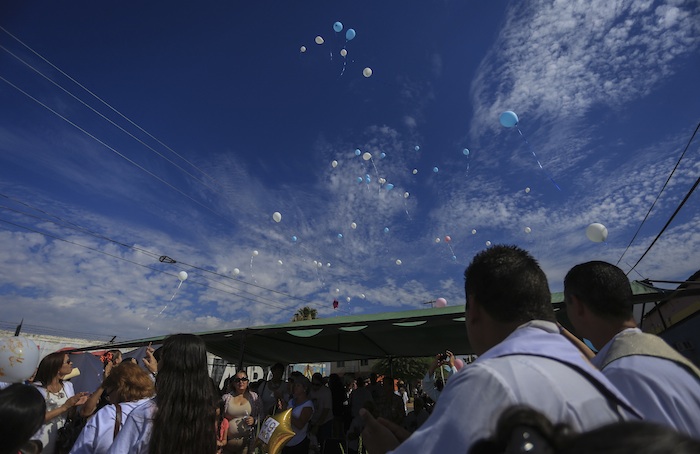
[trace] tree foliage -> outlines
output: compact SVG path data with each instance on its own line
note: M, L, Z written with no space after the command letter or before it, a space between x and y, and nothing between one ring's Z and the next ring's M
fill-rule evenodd
M297 311L292 318L292 322L307 320L312 320L317 318L317 310L309 307L309 305L297 310Z
M378 361L372 368L373 372L382 375L390 375L394 378L399 378L405 381L411 381L420 379L424 376L430 365L431 358L385 358Z

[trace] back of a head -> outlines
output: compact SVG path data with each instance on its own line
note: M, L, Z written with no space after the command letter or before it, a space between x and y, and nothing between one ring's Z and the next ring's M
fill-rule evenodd
M119 397L119 402L127 402L136 401L153 395L155 390L150 375L139 366L131 362L125 361L114 367L109 375L103 380L102 389L116 389Z
M46 412L45 400L39 391L34 386L21 384L13 384L0 391L0 454L10 453L16 454L21 446L25 444L44 423Z
M564 281L564 291L566 297L575 296L590 308L592 312L601 317L612 320L627 320L633 317L632 290L628 278L621 269L614 265L601 261L591 261L574 266L567 274Z
M551 295L546 276L535 259L526 251L516 246L504 245L495 245L477 254L465 272L465 291L468 297L472 296L491 317L500 322L507 323L515 322L522 323L533 320L556 321L551 301Z
M168 337L163 344L159 370L156 380L156 401L157 405L149 449L150 454L170 453L175 452L186 454L213 453L216 451L215 410L211 404L214 398L207 367L206 346L200 337L190 334L177 334Z

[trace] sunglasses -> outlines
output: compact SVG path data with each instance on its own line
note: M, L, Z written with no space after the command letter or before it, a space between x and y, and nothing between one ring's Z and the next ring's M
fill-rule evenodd
M249 380L248 378L242 377L236 377L232 380L236 383L243 382L248 382Z

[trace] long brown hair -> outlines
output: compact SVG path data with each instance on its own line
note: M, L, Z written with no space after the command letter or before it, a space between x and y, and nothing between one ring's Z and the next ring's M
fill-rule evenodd
M40 382L42 387L46 387L58 374L62 366L67 353L60 351L49 354L42 359L39 365L33 382Z

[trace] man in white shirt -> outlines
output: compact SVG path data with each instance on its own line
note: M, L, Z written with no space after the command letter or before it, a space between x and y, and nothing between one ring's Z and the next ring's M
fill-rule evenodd
M619 267L600 261L592 261L575 266L567 273L564 283L564 292L567 313L578 335L588 339L599 351L591 361L640 411L645 419L672 427L693 437L700 438L700 370L657 336L645 333L638 329L633 316L632 290L628 278Z
M430 418L412 435L401 443L399 430L374 419L368 412L361 412L366 422L363 439L371 454L382 454L392 450L396 453L467 452L475 441L493 435L499 415L512 405L527 405L541 412L555 423L566 423L575 431L585 431L610 423L640 417L638 413L602 374L591 365L570 342L561 335L555 321L547 279L536 260L525 251L514 246L493 246L476 255L465 272L466 309L465 314L468 338L478 359L468 366L463 368L448 381Z

